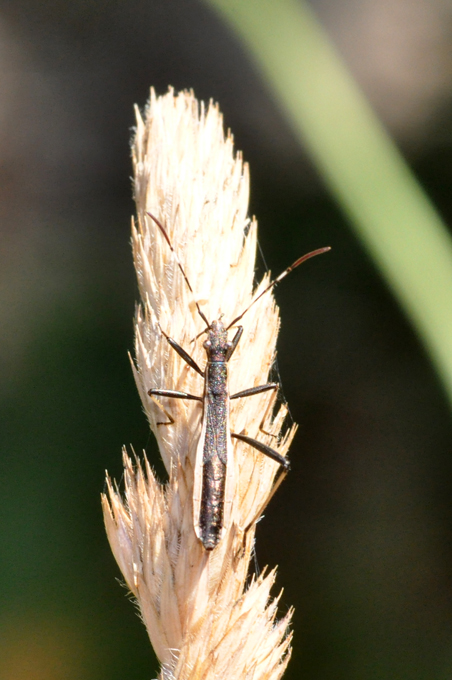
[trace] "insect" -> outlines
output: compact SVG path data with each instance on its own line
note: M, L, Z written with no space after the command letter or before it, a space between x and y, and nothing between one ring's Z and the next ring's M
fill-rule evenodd
M206 325L207 340L203 344L207 357L206 365L203 371L190 355L161 329L167 341L185 362L204 379L204 394L200 396L180 391L150 388L147 395L200 401L203 405L201 434L197 445L193 497L194 526L196 534L206 551L211 551L218 545L225 531L225 501L234 483L233 451L231 437L242 441L278 463L287 472L289 468L289 460L267 445L246 435L231 432L229 425L229 400L243 398L279 388L279 384L273 382L243 390L232 395L228 391L228 364L242 336L243 326L238 326L232 341L228 340L228 330L237 324L256 302L294 269L310 258L331 250L328 246L311 252L301 257L285 270L262 291L239 316L226 326L220 319L209 322L195 300L197 310ZM164 237L192 294L193 290L163 225L152 215L148 213Z

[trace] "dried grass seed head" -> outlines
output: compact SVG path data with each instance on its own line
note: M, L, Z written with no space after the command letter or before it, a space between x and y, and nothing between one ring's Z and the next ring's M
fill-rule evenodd
M158 483L146 459L142 465L125 455L125 501L108 479L108 496L103 499L105 522L112 549L131 591L135 594L152 643L162 666L161 678L248 678L252 680L278 680L287 664L290 639L285 636L291 613L276 623L276 602L268 600L275 573L259 576L247 589L246 582L253 544L254 526L272 489L277 464L240 441L234 444L235 486L233 504L235 516L225 537L211 554L206 552L194 534L192 506L195 450L200 431L201 409L197 402L171 400L172 427L156 425L166 417L147 393L150 387L178 390L201 395L203 390L202 378L170 347L161 329L188 351L202 368L205 363L204 336L192 341L206 328L196 308L196 301L210 321L222 318L226 326L252 302L257 222L247 219L249 184L248 169L238 153L234 158L232 136L224 136L222 119L217 106L211 103L206 110L188 91L176 95L171 89L164 97L156 97L153 91L143 119L137 109L137 124L133 147L137 220L132 223L133 252L142 302L137 308L134 374L146 414L156 438L170 479L164 487ZM230 393L265 383L274 358L279 321L272 293L267 294L240 320L245 332L230 362ZM269 392L231 403L230 429L256 437L285 455L294 432L293 427L277 445L286 412L281 406L269 427L274 437L258 433L262 417L273 397ZM149 213L164 225L176 253L175 257ZM192 295L180 271L178 259L191 283ZM257 288L258 292L269 282L266 277Z

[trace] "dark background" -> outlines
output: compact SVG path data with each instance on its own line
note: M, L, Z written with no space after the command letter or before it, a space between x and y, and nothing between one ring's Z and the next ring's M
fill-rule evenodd
M0 331L1 337L0 680L138 680L155 677L158 667L135 609L116 580L120 577L104 533L99 499L106 469L120 480L122 444L145 450L158 471L162 469L136 393L126 353L134 347L132 319L137 292L129 243L131 200L129 142L134 102L144 107L151 84L162 95L169 86L194 89L197 98L217 100L251 169L251 211L259 218L261 247L274 274L308 250L331 244L333 252L303 266L276 290L283 321L279 345L279 367L286 397L300 429L291 451L293 469L258 528L257 559L260 566L279 564L278 586L284 587L280 613L296 605L294 655L285 677L315 680L442 680L452 675L451 602L452 560L452 429L449 406L424 350L374 267L352 233L237 40L208 7L193 0L70 1L0 0ZM447 223L452 218L452 3L438 0L318 0L312 4L364 90Z

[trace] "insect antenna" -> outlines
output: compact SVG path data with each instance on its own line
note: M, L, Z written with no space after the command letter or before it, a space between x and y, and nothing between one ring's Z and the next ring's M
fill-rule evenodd
M325 253L331 250L331 247L324 247L308 253L298 259L284 271L275 279L252 301L248 307L227 326L226 330L228 330L240 320L258 300L297 267L307 260L317 255Z
M188 278L180 261L175 250L172 245L171 241L165 229L158 219L149 212L147 214L155 223L160 230L169 246L174 256L176 262L184 278L189 289L193 296L194 301L198 312L200 316L206 324L208 328L210 328L210 324L201 309L195 297L194 292L192 288Z

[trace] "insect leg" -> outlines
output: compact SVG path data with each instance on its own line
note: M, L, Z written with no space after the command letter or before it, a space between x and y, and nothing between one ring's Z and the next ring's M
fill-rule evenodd
M202 397L179 391L169 390L164 390L151 388L148 392L149 397L150 396L154 395L158 396L162 396L170 398L176 398L197 400L202 402L203 398Z
M175 423L174 419L171 415L163 406L151 393L149 396L155 404L165 415L168 419L168 421L164 422L166 421L156 422L157 426L164 425L171 425Z
M193 359L178 343L168 336L162 331L164 335L168 342L171 346L181 357L184 361L204 378L204 373Z
M233 399L250 396L264 392L270 390L274 390L278 389L279 385L278 383L269 383L267 384L247 389L230 396L229 399Z
M170 390L163 390L151 388L148 392L148 394L157 406L164 412L168 419L168 422L158 422L157 425L170 425L174 423L174 419L172 417L154 396L163 396L169 398L176 398L189 399L203 401L202 398L185 392ZM160 327L162 333L168 342L187 364L204 377L204 374L197 364L187 352L163 331L164 330Z
M226 354L225 359L226 363L230 359L236 348L243 332L243 327L239 326L236 333Z
M244 390L229 397L233 399L251 396L257 394L267 391L272 390L276 391L279 387L279 383L269 383L267 384ZM259 430L265 434L275 437L275 435L268 431L264 429L264 425L270 412L272 411L275 397L273 397L269 402L261 422L259 426Z
M231 436L242 441L251 446L265 455L266 455L281 465L287 472L290 468L290 463L286 458L270 447L262 443L245 435L239 434L231 433Z
M168 422L156 422L157 426L164 425L171 425L175 423L174 419L158 400L154 398L154 395L167 397L170 398L179 398L197 400L202 402L204 400L202 398L197 396L182 392L170 390L149 389L148 394L154 403L161 409L168 419Z
M244 532L243 542L242 543L244 548L246 544L248 533L257 522L277 491L280 485L287 475L288 469L282 469L275 482L271 490L269 495L261 505L252 519L246 528Z

